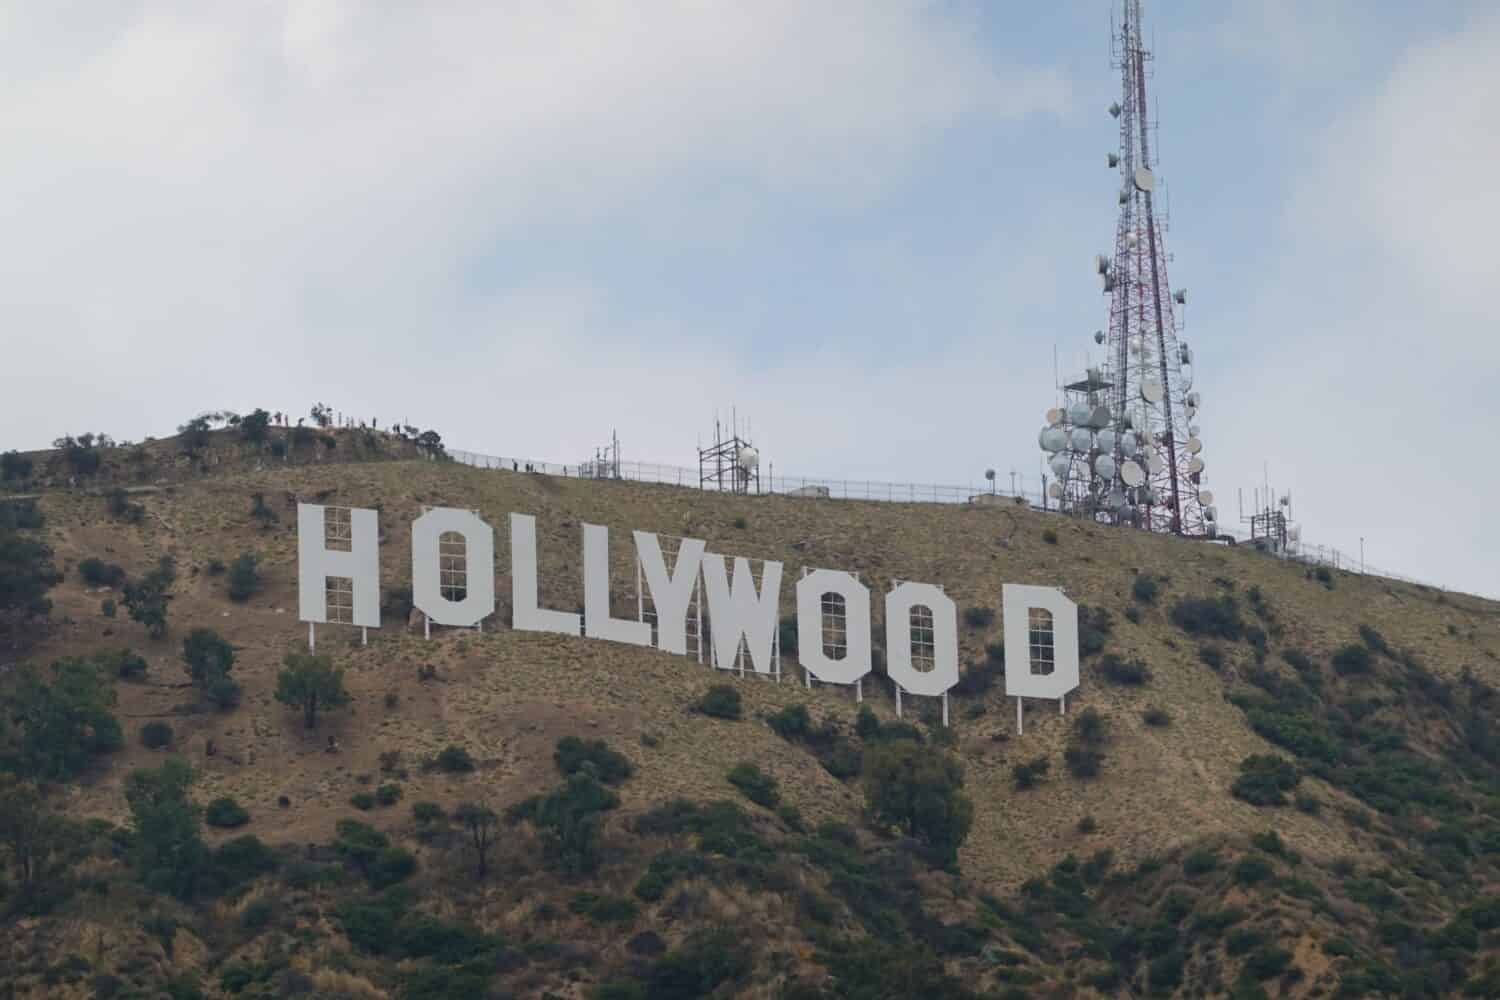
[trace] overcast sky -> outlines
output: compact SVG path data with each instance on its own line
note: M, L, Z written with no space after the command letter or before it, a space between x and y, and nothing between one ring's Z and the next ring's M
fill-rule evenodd
M1053 4L772 0L362 4L349 2L99 3L0 4L0 448L42 446L66 432L161 437L202 409L306 409L320 399L346 412L437 428L453 448L577 463L618 428L628 459L689 465L716 412L738 406L778 474L962 483L1014 468L1036 486L1041 415L1053 401L1053 355L1077 369L1108 314L1089 262L1112 245L1118 180L1104 162L1115 141L1107 0ZM1148 2L1161 176L1170 188L1170 284L1189 288L1186 339L1195 347L1206 475L1232 528L1236 490L1270 480L1292 490L1306 540L1366 554L1370 564L1462 589L1500 595L1500 542L1480 522L1481 498L1500 494L1500 461L1484 428L1500 397L1500 14L1492 3L1214 2Z

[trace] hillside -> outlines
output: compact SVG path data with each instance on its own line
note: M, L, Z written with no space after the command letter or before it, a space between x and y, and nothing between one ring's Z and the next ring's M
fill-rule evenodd
M143 678L107 676L124 739L62 781L43 782L45 808L72 824L42 900L11 871L0 996L757 996L1404 995L1500 994L1500 606L1477 598L1284 563L1247 550L1109 529L1021 509L735 497L674 488L484 471L373 448L362 462L346 442L339 462L245 460L238 450L141 475L106 465L109 482L151 483L125 503L56 477L27 483L44 541L60 574L49 614L12 632L35 666L129 647L147 662ZM850 693L802 686L792 657L784 683L718 674L688 658L591 640L511 632L506 517L512 511L537 515L544 604L581 606L580 521L609 526L616 613L635 608L629 529L705 538L711 551L784 561L783 614L803 566L856 570L877 594L897 578L940 582L966 613L959 628L967 681L945 732L923 698L906 702L915 731L859 725ZM274 697L284 657L306 639L296 615L296 501L380 508L385 625L361 647L356 628L320 627L317 648L342 669L351 704L323 713L315 730ZM174 891L143 884L126 776L173 755L190 764L197 803L230 797L248 812L247 824L203 831L210 848L252 834L265 858L220 888ZM408 628L399 590L409 579L409 524L425 504L475 509L497 529L499 614L480 631ZM994 673L1001 583L1058 585L1087 610L1085 675L1064 716L1033 703L1022 736ZM973 821L952 865L869 819L859 760L912 741L960 762ZM553 755L562 737L600 740L629 759L629 777L592 786L619 800L580 819L601 824L588 865L561 864L533 796L569 788ZM166 635L154 639L124 611L122 584L88 586L78 566L92 556L139 582L165 555L175 562ZM183 639L205 626L233 645L237 704L215 707L184 671ZM448 814L475 801L503 816L482 882L460 823L421 820L411 806L431 802ZM1258 793L1241 768L1255 754L1288 761L1284 805ZM725 776L746 760L774 779L781 810L750 802ZM254 554L258 587L246 601L230 600L225 569L243 553ZM744 702L738 721L694 710L711 686L728 683ZM370 857L404 847L416 866L400 878L373 875ZM886 724L894 717L888 682L867 682L865 702ZM141 729L162 720L172 727L168 748L147 749ZM361 810L350 801L389 784L400 801ZM805 705L813 730L766 724ZM18 748L37 724L17 715L5 735ZM444 770L446 747L466 750L473 770ZM4 678L13 700L23 671Z

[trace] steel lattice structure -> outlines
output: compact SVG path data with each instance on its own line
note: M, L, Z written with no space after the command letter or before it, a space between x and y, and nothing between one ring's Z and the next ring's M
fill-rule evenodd
M1113 65L1121 71L1121 96L1109 109L1119 125L1119 152L1108 157L1120 175L1114 255L1096 257L1095 268L1110 305L1108 330L1094 334L1105 349L1104 363L1061 385L1065 406L1051 412L1041 438L1056 480L1050 491L1063 508L1086 516L1180 534L1215 534L1215 514L1211 494L1202 488L1203 464L1196 420L1199 398L1192 388L1192 352L1180 339L1181 319L1175 307L1186 305L1186 291L1169 291L1164 213L1159 212L1146 87L1151 56L1142 38L1140 0L1123 0L1123 17L1112 38Z

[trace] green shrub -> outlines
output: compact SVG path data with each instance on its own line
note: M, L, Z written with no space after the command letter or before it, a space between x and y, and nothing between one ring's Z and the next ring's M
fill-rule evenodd
M100 608L100 612L103 617L110 618L114 618L116 614L116 602L111 598L106 598L101 603Z
M996 615L993 608L981 606L972 606L965 609L963 618L966 625L974 629L986 628L993 624Z
M1239 775L1234 782L1231 789L1233 795L1253 805L1262 806L1281 806L1287 804L1287 793L1292 791L1300 781L1300 777L1294 765L1279 756L1269 755L1251 755L1241 762Z
M894 826L925 844L935 859L944 864L952 864L972 825L973 805L963 791L964 779L962 763L944 751L905 740L878 743L865 754L864 783L867 806L875 820Z
M142 744L150 749L160 749L168 747L172 743L173 733L171 726L163 721L153 721L146 724L141 728L140 735Z
M1113 683L1125 686L1140 686L1150 682L1151 672L1146 665L1137 660L1126 661L1114 653L1108 653L1099 661L1099 671L1103 677Z
M557 743L553 759L563 775L571 775L586 767L592 768L595 776L606 785L620 784L634 772L628 757L610 748L603 739L586 741L574 736L562 737Z
M1078 631L1080 655L1085 657L1094 655L1102 651L1111 632L1113 625L1111 616L1107 609L1080 604L1078 611Z
M1237 604L1233 597L1225 595L1215 598L1185 598L1176 602L1170 611L1170 618L1174 625L1191 635L1201 635L1233 641L1241 637L1244 626L1239 616Z
M476 766L472 757L464 747L451 743L436 755L435 762L438 769L447 773L465 773L474 771Z
M247 823L250 818L249 813L231 797L220 797L209 803L204 812L204 820L208 825L223 828L236 828Z
M123 680L138 680L144 677L148 670L148 664L144 657L127 648L103 651L95 654L94 661L102 670Z
M1348 644L1337 651L1332 658L1332 664L1336 672L1343 675L1365 674L1370 672L1373 664L1373 658L1368 647L1361 644Z
M1274 873L1274 869L1270 862L1262 856L1254 854L1249 854L1241 858L1231 869L1231 875L1236 883L1242 885L1253 885L1265 881Z
M1142 717L1145 724L1154 728L1162 728L1170 726L1172 719L1167 710L1158 706L1149 706L1143 713Z
M803 704L793 704L767 717L767 725L782 738L790 741L804 737L812 728L810 713Z
M254 554L246 552L238 556L230 566L228 572L228 595L231 600L237 602L247 602L263 585L257 567L258 560Z
M1058 536L1054 529L1049 528L1043 530L1042 538L1045 543L1051 545L1058 545Z
M378 787L375 794L376 802L382 806L392 806L402 797L402 789L400 785L395 783L385 783Z
M739 720L742 716L742 701L738 689L726 684L715 684L708 689L695 705L697 711L710 717L731 720Z
M574 896L568 907L573 912L587 917L593 922L602 924L615 923L628 923L634 920L639 909L636 903L628 898L598 894L590 892L580 892Z
M1328 589L1330 590L1334 589L1334 579L1330 570L1324 566L1317 566L1313 572L1314 577Z
M420 824L427 825L442 821L445 817L444 811L439 804L428 801L421 801L412 804L412 813L414 820Z
M1014 765L1012 771L1016 790L1027 790L1035 787L1046 775L1050 768L1050 762L1045 756L1036 758L1030 761Z
M1190 877L1195 877L1209 873L1218 867L1219 859L1217 852L1211 849L1199 847L1189 852L1184 858L1182 864L1184 874Z
M1159 583L1154 577L1145 573L1138 573L1135 577L1132 584L1132 596L1134 600L1144 604L1154 604L1159 592Z
M728 771L727 780L751 801L766 808L775 808L779 801L779 792L775 778L764 772L755 764L748 762L741 762Z
M543 838L544 854L548 861L566 874L582 874L591 872L598 866L604 813L615 808L619 802L618 797L584 769L569 776L564 785L550 793L531 797L511 807L506 814L508 822L531 821Z
M78 571L84 582L92 586L118 587L126 580L126 572L119 565L107 563L96 557L87 557L79 562Z
M353 807L362 811L367 811L371 809L375 806L375 798L371 793L362 791L352 795L349 801Z

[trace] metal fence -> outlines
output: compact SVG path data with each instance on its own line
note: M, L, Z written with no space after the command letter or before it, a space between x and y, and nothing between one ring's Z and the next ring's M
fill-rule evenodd
M1055 507L1043 499L1042 491L1027 491L1023 476L1015 493L998 489L998 484L944 485L768 475L761 477L760 492L781 495L889 502L960 504L974 502L1020 502L1036 510L1055 511ZM448 449L448 455L458 462L479 468L541 474L582 479L616 479L691 488L703 488L698 469L644 462L588 462L571 465ZM1302 543L1285 557L1315 567L1324 566L1337 571L1385 578L1444 591L1442 586L1371 566L1333 547Z

